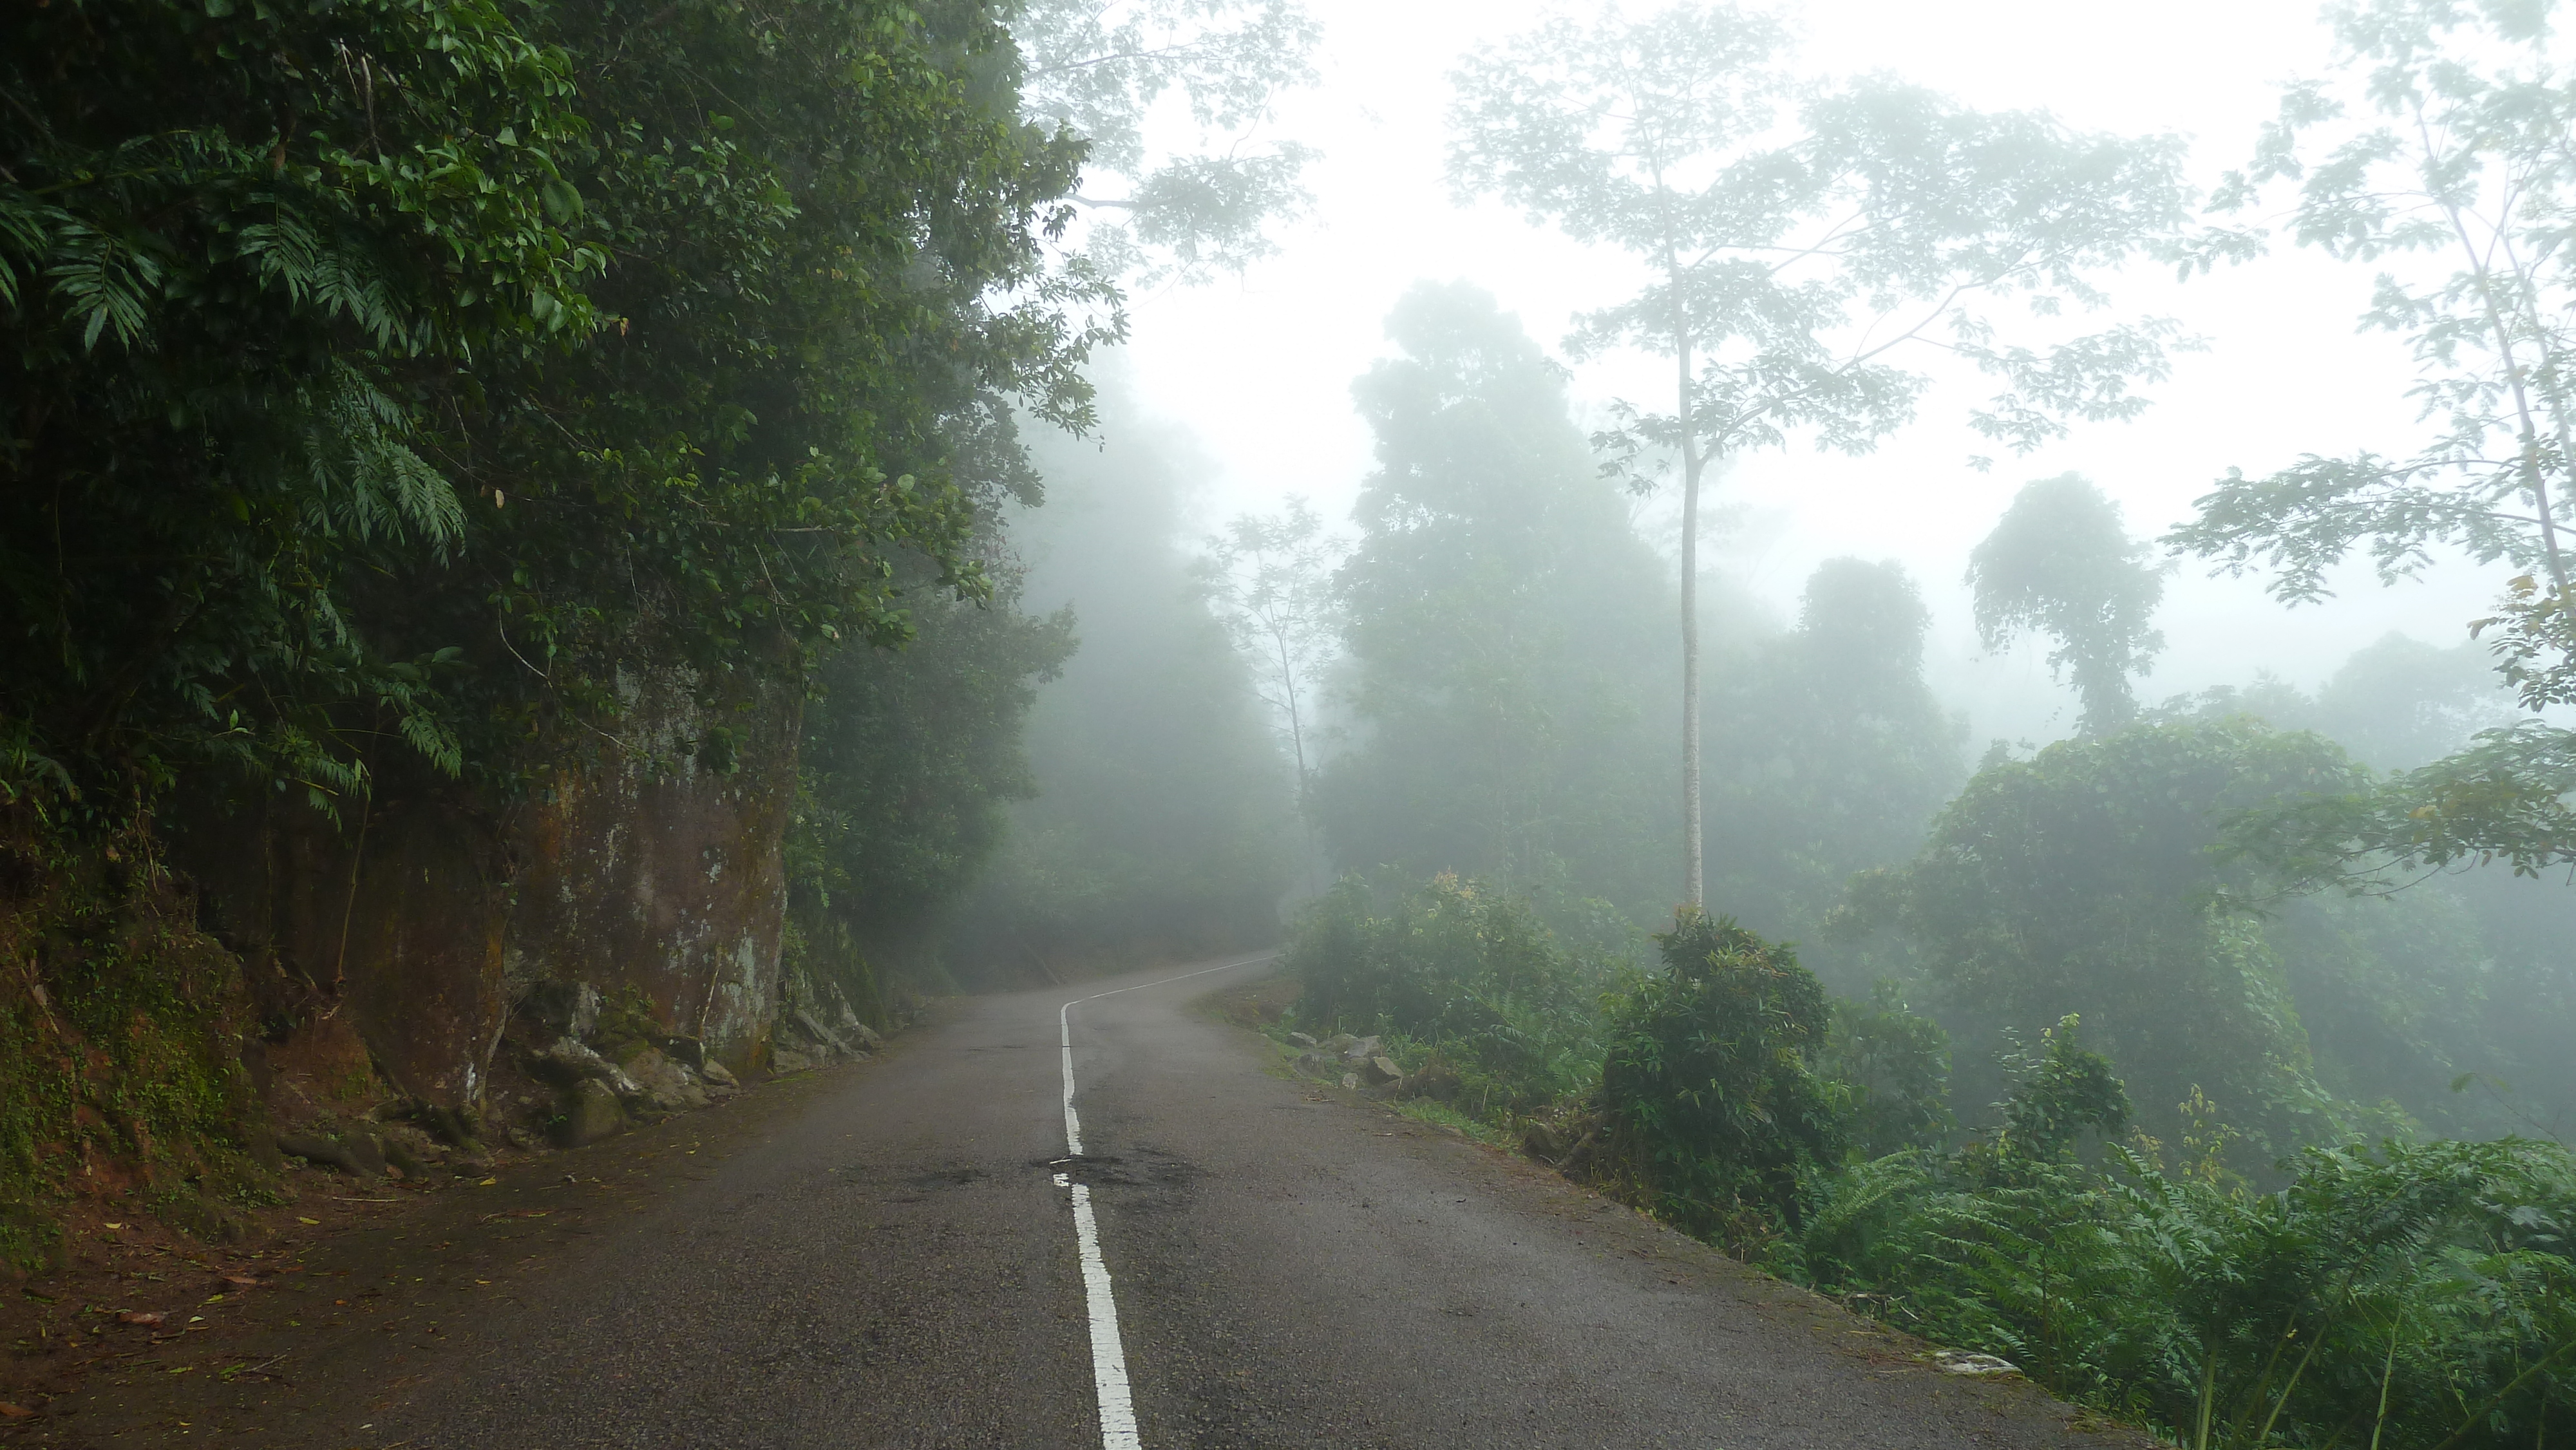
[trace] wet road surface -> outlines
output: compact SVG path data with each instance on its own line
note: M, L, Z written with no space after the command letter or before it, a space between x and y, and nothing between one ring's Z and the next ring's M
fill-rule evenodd
M1903 1342L1522 1161L1281 1071L1268 1043L1192 1010L1193 1001L1271 970L1256 964L1167 982L1179 967L1048 992L962 1001L871 1063L837 1072L712 1166L559 1247L550 1270L408 1342L391 1392L337 1395L314 1383L272 1394L247 1381L220 1443L346 1447L1071 1447L1103 1445L1099 1364L1066 1178L1088 1187L1140 1444L1149 1447L2025 1447L2147 1444L2118 1430L2072 1431L2065 1411L2025 1384L1967 1381L1932 1370ZM1066 1164L1062 1004L1114 988L1065 1014L1085 1158ZM317 1359L315 1375L358 1373L369 1345Z

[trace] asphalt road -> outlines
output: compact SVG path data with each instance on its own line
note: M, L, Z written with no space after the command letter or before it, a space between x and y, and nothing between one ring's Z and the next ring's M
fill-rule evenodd
M1066 1175L1089 1186L1140 1440L1145 1447L1763 1447L2144 1445L2123 1432L2070 1430L2066 1412L2030 1387L1942 1375L1904 1343L1513 1157L1282 1073L1266 1042L1188 1009L1193 999L1268 970L1254 966L1097 997L1068 1015L1084 1160L1067 1165L1058 1011L1066 999L1172 976L1174 968L1080 988L964 1002L872 1063L838 1074L724 1163L557 1247L553 1267L479 1313L451 1310L422 1337L391 1392L344 1398L308 1390L276 1408L253 1443L438 1447L1080 1447L1104 1443L1094 1345Z

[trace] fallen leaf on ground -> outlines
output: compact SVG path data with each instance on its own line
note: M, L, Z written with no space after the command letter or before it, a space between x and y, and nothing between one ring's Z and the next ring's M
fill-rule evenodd
M246 1276L227 1274L222 1276L225 1283L239 1287L256 1287L258 1279Z
M35 1412L28 1408L10 1402L0 1402L0 1416L12 1418L23 1418L33 1416Z
M152 1327L157 1327L165 1323L165 1315L159 1312L129 1310L118 1313L117 1318L119 1323Z
M311 1218L298 1216L296 1221L301 1224L318 1226L319 1220Z

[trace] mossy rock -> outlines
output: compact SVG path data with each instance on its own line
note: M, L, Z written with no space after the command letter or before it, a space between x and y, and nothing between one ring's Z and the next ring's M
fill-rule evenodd
M596 1080L585 1079L572 1085L564 1092L562 1116L553 1121L553 1134L558 1145L567 1148L585 1146L624 1131L628 1124L626 1116L614 1092Z
M671 1033L656 1019L643 997L629 988L601 1005L591 1045L606 1059L623 1069L647 1051L660 1049L670 1039Z

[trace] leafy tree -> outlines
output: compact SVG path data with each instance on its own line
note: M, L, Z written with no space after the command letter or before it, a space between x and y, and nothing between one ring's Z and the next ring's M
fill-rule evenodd
M2415 768L2447 755L2485 730L2510 724L2518 712L2509 689L2498 678L2486 653L2469 641L2445 649L2394 631L2353 652L2312 695L2267 672L2247 687L2220 686L2191 697L2176 697L2148 712L2149 718L2218 717L2240 713L2256 715L2281 728L2314 730L2336 740L2361 761L2383 771Z
M2316 692L2313 727L2344 745L2356 758L2382 770L2415 768L2451 752L2482 730L2507 725L2512 715L2511 699L2472 643L2442 648L2393 632L2352 654Z
M519 8L386 0L361 6L41 8L11 22L10 177L0 194L14 393L0 578L12 601L4 704L15 769L166 784L180 768L230 757L330 804L411 755L505 791L598 748L641 753L622 728L618 670L647 660L705 681L792 673L839 641L893 643L910 632L907 589L980 593L976 528L995 491L1020 485L1009 405L1078 423L1089 405L1076 365L1103 328L1077 318L1107 294L1042 272L1038 246L1072 184L1080 147L1019 124L1014 50L989 6L843 0L761 15L720 3Z
M2118 507L2080 475L2068 474L2026 485L1991 533L1973 550L1968 574L1980 636L1988 649L2005 649L2024 631L2048 635L2057 642L2048 659L2053 672L2070 678L2085 706L2079 729L2086 735L2106 735L2129 723L2137 711L2129 676L2146 672L2164 640L2150 622L2163 593L2164 570L2145 561L2149 546L2126 537Z
M2002 391L1971 417L1983 434L2022 448L2065 432L2064 418L2129 418L2145 405L2131 384L2163 376L2168 325L2149 321L2052 341L2007 341L1990 308L2011 300L2043 315L2106 301L2085 275L2149 249L2179 224L2179 141L2076 134L2041 114L1973 112L1918 89L1880 78L1800 94L1791 82L1786 31L1773 19L1725 5L1688 5L1633 19L1617 11L1555 18L1500 48L1481 51L1457 71L1451 175L1462 194L1490 191L1583 242L1613 245L1644 264L1653 280L1632 299L1581 319L1571 342L1579 356L1631 345L1671 359L1675 386L1669 412L1622 403L1616 425L1599 437L1616 473L1643 488L1668 458L1678 460L1682 493L1682 828L1686 901L1703 901L1697 539L1702 478L1714 462L1806 432L1822 446L1861 452L1907 420L1928 379L1901 364L1908 350L1940 351L2000 380Z
M2250 206L2276 181L2296 186L2289 227L2298 243L2381 268L2363 325L2404 338L2419 365L2415 395L2433 438L2411 457L2314 455L2261 478L2231 470L2168 542L2232 572L2269 568L2269 591L2292 606L2324 597L2326 571L2357 551L2367 554L2384 582L2415 573L2445 549L2510 575L2499 611L2486 621L2505 676L2531 710L2576 699L2576 594L2565 549L2576 404L2565 244L2565 194L2576 174L2563 137L2576 120L2576 92L2551 54L2552 18L2548 6L2456 4L2451 0L2370 0L2333 11L2340 76L2290 88L2251 165L2220 191L2221 206ZM2524 872L2575 859L2576 732L2529 720L2384 784L2274 818L2257 835L2271 848L2329 870L2367 868L2386 857L2431 864L2502 856ZM2411 265L2419 257L2451 270L2428 278Z
M321 803L362 786L361 749L391 731L450 772L460 765L454 718L434 697L454 655L374 649L353 617L359 581L390 566L452 558L467 546L468 518L445 463L458 441L449 410L471 401L471 365L513 361L588 332L597 314L584 292L603 263L569 180L584 147L573 63L494 6L388 2L358 5L33 7L13 10L0 35L0 328L0 385L13 401L0 434L0 739L12 740L6 798L50 782L58 808L84 787L155 793L181 768L225 758L304 786Z
M1997 1159L2063 1159L2069 1156L2084 1133L2114 1134L2127 1125L2131 1112L2125 1085L2113 1074L2109 1059L2080 1045L2080 1016L2071 1013L2043 1031L2038 1048L2008 1053L2003 1061L2013 1087L2000 1108L2001 1123L1989 1145Z
M1922 853L1909 867L1856 880L1853 899L1861 915L1895 926L1918 950L1925 972L1957 1008L1993 1026L2033 1033L2073 1012L2130 1081L2150 1125L2170 1124L2164 1106L2203 1086L2277 1149L2330 1130L2332 1106L2314 1084L2311 1047L2277 947L2259 920L2227 902L2269 888L2266 879L2213 853L2224 815L2277 797L2344 788L2360 774L2331 743L2313 735L2279 733L2244 718L2139 727L2101 739L2055 743L2030 760L1990 763L1938 817Z
M1037 489L1016 441L1015 406L1071 427L1090 421L1090 389L1079 365L1116 328L1083 320L1107 289L1047 275L1041 248L1074 182L1080 148L1020 123L1015 50L993 11L973 2L912 9L848 0L760 16L711 0L672 7L580 6L545 12L569 49L598 59L584 99L591 216L616 255L596 294L623 329L495 384L502 430L476 461L475 482L512 493L476 515L489 540L467 601L477 636L505 640L552 708L602 709L596 659L649 648L710 675L758 665L783 638L807 657L904 641L912 595L931 588L976 598L997 508Z
M1817 1069L1830 1029L1826 993L1788 945L1766 941L1725 918L1711 919L1686 909L1672 931L1657 936L1665 971L1636 975L1611 1002L1601 1096L1617 1154L1641 1176L1659 1211L1696 1230L1756 1243L1778 1222L1795 1228L1816 1175L1840 1159L1845 1145L1842 1104Z
M1328 534L1303 498L1293 496L1278 516L1239 515L1222 534L1210 537L1201 570L1209 600L1238 650L1252 663L1260 697L1282 724L1295 766L1301 813L1310 817L1315 776L1320 676L1333 657L1340 620L1332 592L1332 562L1348 545Z
M1146 284L1205 281L1219 272L1236 272L1275 251L1264 226L1302 210L1308 199L1300 178L1314 151L1294 141L1264 143L1258 135L1282 92L1314 80L1310 57L1321 30L1297 0L1034 0L1019 9L1012 28L1028 63L1021 102L1028 116L1082 138L1085 152L1084 184L1074 201L1093 217L1084 237L1091 263L1110 275L1134 275ZM1180 100L1209 143L1196 150L1162 151L1147 143L1147 116L1169 96Z
M1964 776L1963 724L1943 709L1922 677L1923 641L1929 618L1915 587L1898 565L1845 558L1822 563L1808 580L1796 629L1756 647L1712 693L1711 792L1732 828L1713 844L1712 865L1722 893L1758 929L1806 939L1841 900L1845 883L1856 871L1898 864L1912 856L1935 813Z
M1364 483L1355 513L1361 536L1336 575L1346 650L1341 683L1354 744L1324 764L1314 799L1331 857L1343 871L1397 864L1418 875L1450 870L1644 907L1659 895L1637 853L1638 822L1656 814L1643 766L1654 757L1639 725L1654 694L1663 571L1631 528L1622 498L1595 475L1569 414L1562 376L1490 296L1464 285L1416 286L1388 319L1402 356L1376 365L1353 389L1376 440L1377 468Z

